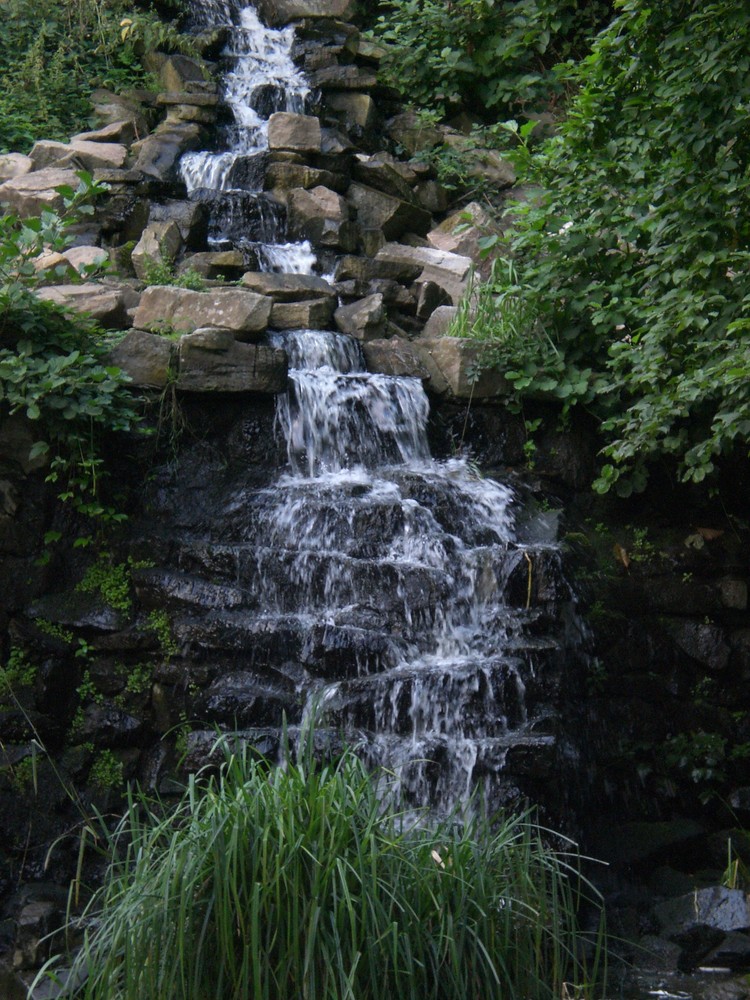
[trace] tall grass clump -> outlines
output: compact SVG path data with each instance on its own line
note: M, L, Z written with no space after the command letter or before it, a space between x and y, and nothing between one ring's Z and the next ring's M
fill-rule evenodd
M555 850L526 814L499 823L402 830L394 813L384 813L371 777L354 754L346 753L336 764L294 763L275 769L240 754L230 755L219 776L190 782L179 805L168 810L135 795L112 838L113 857L108 874L83 916L88 930L67 982L82 984L61 994L93 1000L391 1000L477 1000L531 1000L559 998L575 984L575 996L593 996L599 939L588 941L579 929L578 913L586 887L567 848Z

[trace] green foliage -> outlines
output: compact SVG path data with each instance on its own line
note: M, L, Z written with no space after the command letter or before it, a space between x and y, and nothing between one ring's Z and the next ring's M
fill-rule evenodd
M731 0L650 4L642 0L618 0L619 17L598 38L591 54L568 77L577 89L558 137L547 141L537 155L526 158L529 180L539 185L542 192L524 207L514 250L520 282L513 292L528 301L553 350L538 351L539 339L528 354L508 350L509 376L519 395L544 394L588 407L603 422L605 463L595 487L602 492L614 487L622 495L644 488L651 462L668 455L684 481L701 482L714 471L717 461L750 438L750 133L746 127L750 100L750 9Z
M66 207L63 214L45 210L40 218L20 219L11 215L0 217L0 404L8 413L20 412L40 426L40 438L31 449L30 459L48 454L51 460L48 481L60 484L59 499L72 501L79 513L106 521L122 520L122 515L101 501L100 487L104 471L97 444L102 431L127 431L136 425L139 415L136 404L125 388L129 380L120 369L106 364L107 342L94 322L34 296L37 279L33 261L45 248L62 249L69 243L68 228L83 215L92 212L91 198L104 189L81 170L79 188L59 187Z
M163 24L154 12L144 9L134 12L131 4L121 0L3 0L3 30L0 34L0 74L4 82L0 95L0 151L15 150L26 151L36 138L67 140L71 134L87 127L91 109L88 96L95 87L102 86L117 90L144 85L149 80L139 58L145 49L170 47L184 51L189 41L177 33L173 25Z
M174 265L163 257L159 259L149 258L144 259L144 278L147 285L169 285L199 291L206 289L206 279L193 268L188 268L179 274L175 272Z
M4 666L0 667L0 704L7 704L16 697L21 689L30 688L36 681L37 666L29 660L27 650L14 645L10 650L7 662Z
M110 750L102 750L97 753L89 771L88 780L91 785L100 790L114 790L121 789L124 783L123 770L123 762Z
M584 936L577 927L576 910L583 884L569 844L554 850L528 816L462 828L452 825L399 832L397 817L384 813L371 777L356 758L348 753L337 765L291 763L270 771L265 763L230 756L220 776L200 785L194 778L176 808L134 797L112 840L113 857L107 877L88 908L89 929L69 980L81 1000L220 1000L315 998L319 1000L368 1000L372 998L537 1000L561 997L564 982L580 984L581 995L593 996L592 973L583 963Z
M108 606L129 616L132 609L131 582L131 565L126 562L114 563L110 553L101 552L96 561L89 566L82 580L77 584L76 589L84 593L98 593Z
M374 26L375 38L387 48L382 68L385 81L399 90L409 102L444 113L463 104L472 110L543 106L562 88L549 69L554 63L586 52L590 38L609 16L609 4L603 0L521 0L498 2L491 0L390 0Z
M170 620L166 611L160 610L152 610L147 617L147 627L150 631L154 632L157 638L161 652L165 659L169 659L179 652L179 648L173 636Z

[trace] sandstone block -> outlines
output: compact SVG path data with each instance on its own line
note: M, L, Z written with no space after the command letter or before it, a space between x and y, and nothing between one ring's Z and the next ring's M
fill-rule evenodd
M77 134L71 138L71 143L80 141L85 142L117 143L129 146L138 137L133 120L128 119L113 121L99 129Z
M323 330L329 327L334 309L334 301L330 298L319 298L312 300L286 303L282 302L274 303L271 311L270 326L276 329L306 329Z
M10 211L24 218L40 215L43 210L48 209L59 211L64 207L62 195L56 190L59 186L69 186L74 189L78 186L79 180L73 169L53 168L35 170L30 173L12 178L0 185L0 204L7 204Z
M129 310L135 306L139 296L129 285L105 284L88 282L77 285L57 285L40 289L36 293L40 299L51 301L69 308L78 313L87 313L104 327L111 329L120 329L130 325Z
M394 337L390 339L381 339L368 341L363 344L363 350L369 371L394 376L409 376L416 377L426 380L430 378L430 373L421 356L419 349L414 347L410 342L398 337Z
M433 282L445 291L454 305L458 304L466 290L472 265L472 258L428 247L410 247L395 243L389 243L378 252L376 260L394 263L402 262L414 265L421 264L422 269L418 279L423 282Z
M386 316L383 295L375 294L348 305L339 307L335 312L334 316L335 324L340 331L362 340L371 340L381 338L385 328Z
M205 331L200 331L184 337L179 341L179 364L176 386L182 391L203 393L212 392L241 393L245 392L278 393L286 390L287 380L287 359L286 352L263 345L240 343L232 339L225 340L222 347L219 339L215 337L207 339Z
M266 272L247 272L242 279L242 284L246 287L259 294L269 296L276 302L294 302L319 298L329 298L335 301L336 295L335 289L324 279L314 275L290 274L281 274Z
M148 281L149 269L161 262L170 262L174 260L183 245L180 230L174 221L149 223L131 254L131 263L136 274L141 280Z
M271 115L268 124L268 142L270 150L288 150L304 153L321 152L321 130L320 121L316 117L286 112L277 112Z
M17 153L9 153L0 156L0 183L30 173L34 168L33 161L27 156Z
M330 91L326 96L325 102L328 107L339 114L341 120L347 130L356 129L365 130L370 128L374 125L377 115L375 102L370 95L356 91L346 92Z
M123 370L131 378L134 385L139 387L160 388L166 386L169 376L173 347L170 341L157 335L140 330L134 329L129 331L123 339L110 353L110 362Z
M355 5L354 0L259 0L256 6L264 21L271 27L287 24L294 20L313 18L334 18L346 21L353 15Z
M232 331L238 340L251 340L257 338L268 326L272 304L270 298L244 289L214 289L203 292L193 291L172 286L153 286L145 289L134 318L134 325L138 328L157 331L166 328L186 333L192 332L202 327L216 327Z
M346 196L357 211L357 219L362 229L381 229L388 240L395 240L407 231L424 234L432 227L432 216L419 206L363 184L355 182L350 185Z
M483 349L482 345L467 339L451 337L441 337L429 340L421 338L412 343L430 376L429 390L439 395L447 395L461 399L487 399L506 395L509 388L501 374L495 371L481 369Z
M183 153L200 148L202 134L200 125L194 122L176 123L163 123L151 134L131 147L137 156L135 167L143 173L163 183L169 183L178 180L178 162Z

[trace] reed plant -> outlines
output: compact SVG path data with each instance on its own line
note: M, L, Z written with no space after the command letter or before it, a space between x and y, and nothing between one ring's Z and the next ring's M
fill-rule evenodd
M178 806L167 809L139 794L131 796L127 812L112 836L113 857L106 880L84 913L85 937L74 964L61 995L94 1000L392 1000L531 1000L594 996L602 940L600 927L589 940L580 930L578 915L590 888L580 877L571 843L558 840L556 849L527 813L496 822L407 827L378 800L373 779L355 755L347 752L337 763L318 764L311 758L274 769L241 753L229 754L219 776L191 779ZM56 975L50 966L38 978Z

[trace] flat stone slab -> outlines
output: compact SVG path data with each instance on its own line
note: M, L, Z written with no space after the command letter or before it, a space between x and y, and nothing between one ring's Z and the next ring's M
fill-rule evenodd
M334 18L346 21L350 19L354 11L355 4L353 0L258 0L256 6L262 18L269 26L274 27L287 24L295 20L311 18Z
M414 347L410 342L399 337L388 339L373 340L364 342L362 346L369 372L395 376L417 377L425 380L430 378L430 373L423 361L418 348Z
M469 276L473 263L470 257L430 247L412 247L390 242L380 249L374 259L390 263L406 263L423 266L418 280L422 282L433 282L445 291L454 305L458 304L466 290Z
M49 286L38 290L35 294L41 299L54 302L76 312L88 314L103 326L110 329L119 329L130 326L129 312L138 302L138 294L130 285L106 285L93 282L86 282L81 284L68 284Z
M276 112L269 117L268 124L268 144L270 150L285 150L303 153L320 152L322 137L320 121L317 117L285 112Z
M206 291L194 291L172 286L151 286L144 291L132 325L145 330L158 331L170 330L182 333L190 333L202 327L213 327L231 331L237 340L254 340L266 330L269 324L272 302L270 298L245 289L213 289Z
M203 393L215 392L224 393L278 393L286 391L288 366L286 352L265 345L240 343L236 341L225 331L199 330L180 339L178 347L178 371L176 385L180 391Z
M75 191L80 180L73 169L63 169L52 167L14 177L0 185L0 204L6 204L12 212L21 217L31 217L40 215L43 210L48 209L59 211L65 207L63 197L56 189L61 186L71 186Z
M307 300L317 298L336 298L336 291L327 281L315 275L283 274L264 272L246 272L242 278L242 284L258 294L269 296L276 302L291 302Z
M662 935L669 939L686 933L697 927L708 927L727 932L750 928L750 906L747 895L741 890L729 889L722 886L718 886L699 890L664 902L655 907L654 911L661 928Z

